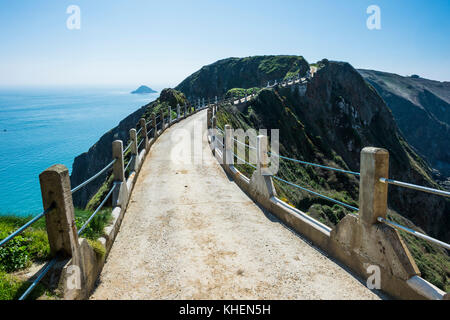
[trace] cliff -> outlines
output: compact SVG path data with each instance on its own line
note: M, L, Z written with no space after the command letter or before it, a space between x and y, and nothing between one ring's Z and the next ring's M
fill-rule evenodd
M164 110L164 114L167 116L168 104L175 108L177 104L183 105L187 100L183 94L172 89L164 89L161 93L158 99L140 108L120 122L118 126L115 127L106 133L86 152L76 157L73 164L71 176L71 185L76 186L83 182L98 172L112 161L112 142L115 140L122 140L125 148L129 142L129 130L134 127L139 131L138 123L141 118L145 118L148 122L150 120L152 113L159 114L161 109ZM75 207L84 208L92 197L94 196L109 177L109 173L105 173L83 188L73 195L73 199Z
M361 74L378 92L391 110L398 126L408 142L430 163L432 167L440 172L443 180L450 177L450 82L441 82L421 78L417 76L405 77L395 74L370 70L358 70Z

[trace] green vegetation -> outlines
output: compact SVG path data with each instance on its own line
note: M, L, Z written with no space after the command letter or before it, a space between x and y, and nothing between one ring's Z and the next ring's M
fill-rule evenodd
M259 88L254 87L254 88L245 89L241 88L235 88L231 89L225 94L225 98L227 99L231 97L235 97L244 98L246 94L249 96L253 94L257 94L257 93L262 90Z
M302 56L286 55L281 55L277 56L271 55L265 56L257 56L242 58L230 58L221 60L204 67L184 80L176 89L181 91L189 97L208 97L221 96L227 93L231 88L251 88L265 86L270 81L284 79L299 74L303 77L309 69L309 64ZM221 79L218 81L211 81L211 79Z
M101 242L97 240L87 239L88 242L94 251L96 253L97 257L101 258L105 256L106 254L106 250L102 243Z
M399 232L405 242L411 253L420 271L423 278L445 291L450 293L450 260L446 251L441 247L402 231ZM393 211L388 211L388 218L393 221L423 233L423 230L419 229L406 219Z
M17 299L26 289L30 284L21 278L14 273L28 268L34 263L41 264L50 259L50 252L45 223L45 218L41 218L29 228L0 248L0 300ZM97 239L103 235L103 230L111 222L111 209L105 208L96 215L85 230L82 236L87 238L97 255L104 256L105 250L101 243ZM29 221L32 217L25 217L4 216L0 218L0 240L5 238L10 234ZM93 212L88 210L77 210L75 212L75 220L77 228L80 228L87 220ZM31 300L39 297L43 294L51 295L43 285L38 285L30 297Z

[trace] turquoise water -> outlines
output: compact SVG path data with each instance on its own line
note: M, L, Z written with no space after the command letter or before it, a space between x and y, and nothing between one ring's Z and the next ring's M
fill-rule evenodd
M141 96L128 94L135 88L107 89L0 89L0 215L12 214L20 216L38 214L42 209L38 174L53 164L64 164L71 170L74 157L87 150L106 132L117 125L122 119L140 107L157 98L158 94L146 95Z

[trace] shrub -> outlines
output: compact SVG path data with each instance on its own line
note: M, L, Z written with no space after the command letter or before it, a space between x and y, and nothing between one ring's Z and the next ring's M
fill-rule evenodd
M0 267L3 271L10 272L26 268L30 265L30 258L29 253L27 250L27 245L30 240L21 236L17 236L0 248L0 260L1 262ZM0 234L0 239L4 239L9 234L4 233Z
M90 222L83 232L82 236L88 239L95 240L104 235L104 229L112 219L111 209L107 208L97 213L96 215ZM80 229L90 217L92 213L91 211L87 211L77 210L76 215L75 221L76 223L77 229Z

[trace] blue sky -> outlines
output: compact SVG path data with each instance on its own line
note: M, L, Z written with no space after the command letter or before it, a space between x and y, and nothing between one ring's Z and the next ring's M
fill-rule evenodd
M302 55L311 63L324 58L347 61L355 67L393 72L403 75L418 74L427 78L450 81L450 1L354 0L315 0L269 1L263 0L219 1L207 0L178 1L108 0L59 1L20 0L22 1L0 1L0 86L72 86L77 85L136 86L143 83L152 86L174 86L202 66L223 58L268 54L291 54ZM69 30L66 26L67 15L66 10L69 5L78 5L81 10L81 30ZM381 30L367 30L367 6L375 4L381 8Z

